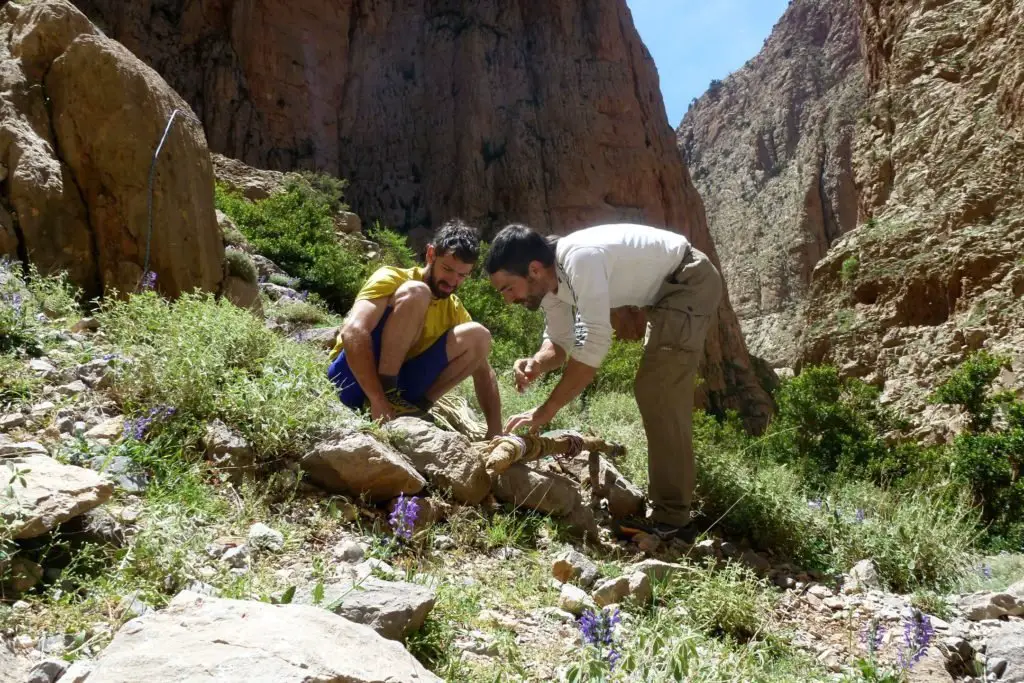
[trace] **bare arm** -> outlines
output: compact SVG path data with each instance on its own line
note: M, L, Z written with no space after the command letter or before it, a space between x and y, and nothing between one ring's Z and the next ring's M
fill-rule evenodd
M489 439L501 433L502 429L501 401L495 372L489 363L484 363L472 374L476 395L488 425L487 438Z
M340 331L349 366L358 383L372 404L385 402L384 390L379 379L377 365L373 353L372 334L387 308L388 298L356 301Z
M548 398L540 408L541 414L553 418L563 407L574 399L588 386L595 376L597 369L574 359L570 359L559 381L552 391Z

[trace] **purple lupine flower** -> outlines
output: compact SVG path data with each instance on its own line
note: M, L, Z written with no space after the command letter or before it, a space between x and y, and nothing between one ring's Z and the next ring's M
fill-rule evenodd
M389 518L389 523L396 535L408 541L412 539L415 524L419 511L419 503L417 497L406 498L403 492L399 497L396 502Z
M980 573L987 579L991 579L993 574L992 573L992 568L986 563L982 563L979 567Z
M157 274L152 271L148 271L142 276L141 287L144 290L151 290L155 288L157 278Z
M864 522L866 516L865 514L865 510L861 508L857 508L855 512L855 519L858 524Z
M621 654L615 649L614 634L615 626L619 624L621 618L618 608L610 612L606 609L602 609L598 614L588 608L580 618L579 627L586 644L595 646L601 655L609 665L609 669L613 669Z
M172 417L176 411L175 407L164 405L152 407L145 416L133 419L127 420L124 427L124 438L133 438L136 440L142 440L154 422L155 421L163 421Z
M874 655L880 648L886 631L884 626L880 624L878 618L872 618L862 631L860 637L862 643L871 655Z
M915 610L913 618L905 622L903 633L903 643L898 652L898 659L901 669L908 671L926 654L935 632L928 615Z
M16 292L12 294L4 294L3 298L12 308L16 316L20 317L21 316L23 301L21 293Z

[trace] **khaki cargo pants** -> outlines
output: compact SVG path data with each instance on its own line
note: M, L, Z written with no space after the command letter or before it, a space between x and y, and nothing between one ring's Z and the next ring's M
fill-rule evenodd
M646 309L647 321L643 358L635 379L634 391L648 441L649 488L654 521L682 526L688 523L695 483L695 466L692 441L692 415L694 399L694 382L699 363L703 356L707 332L715 316L723 290L722 277L706 255L694 248L681 267L663 283L652 306Z

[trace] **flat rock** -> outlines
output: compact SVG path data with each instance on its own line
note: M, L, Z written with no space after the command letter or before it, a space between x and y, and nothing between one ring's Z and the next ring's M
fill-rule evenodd
M593 601L584 590L571 584L564 584L561 588L558 604L559 609L574 615L578 616L588 607L593 605Z
M0 683L24 683L27 673L31 664L29 661L16 654L13 644L0 636Z
M97 659L87 683L135 683L141 680L180 683L195 681L245 681L249 683L305 683L335 681L358 683L440 681L397 642L385 639L366 626L354 623L318 607L292 604L284 605L206 597L187 591L176 596L166 608L127 622Z
M425 476L432 486L443 492L450 491L452 497L461 502L474 505L480 503L490 491L490 480L483 461L473 450L468 439L460 434L440 429L423 420L404 416L386 424L393 446L410 460L418 472Z
M323 598L319 605L349 620L369 627L385 638L392 640L402 640L410 633L420 628L434 605L436 598L434 592L420 585L403 582L384 581L369 576L361 581L325 584ZM312 587L310 586L297 592L295 601L300 604L313 604Z
M206 458L210 461L219 469L223 471L234 481L240 481L255 471L255 454L249 442L242 436L234 432L221 420L215 420L208 425L202 441Z
M1000 680L1009 683L1024 683L1024 621L1010 621L993 630L988 636L986 654L990 662L997 660L1005 660L1006 668Z
M4 457L0 462L0 480L8 481L14 472L23 472L24 486L19 478L13 482L13 496L0 495L0 518L13 526L13 538L22 539L40 536L58 525L100 505L110 498L114 489L113 484L94 472L80 467L62 464L48 456L36 453L28 455Z
M124 433L125 419L123 414L106 420L86 431L84 437L102 444L111 445L122 437Z
M1024 615L1024 601L1010 593L995 593L987 592L967 595L961 598L959 605L964 612L967 619L974 621L981 621L989 619L995 619L1006 616L1019 616Z
M359 432L342 432L318 444L302 458L301 465L309 474L313 481L330 492L360 496L364 495L372 502L380 502L392 499L402 494L411 495L420 492L427 482L404 456L366 434Z

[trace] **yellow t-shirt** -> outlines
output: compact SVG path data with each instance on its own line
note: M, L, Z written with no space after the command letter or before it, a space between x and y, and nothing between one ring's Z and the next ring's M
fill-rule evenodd
M415 357L427 349L447 331L456 325L471 322L472 318L459 299L454 294L445 299L433 298L428 307L421 335L408 351L407 358ZM417 267L407 269L385 266L375 271L364 285L356 297L356 301L390 297L400 285L409 280L423 281L423 268ZM331 362L344 350L340 332L330 356Z

